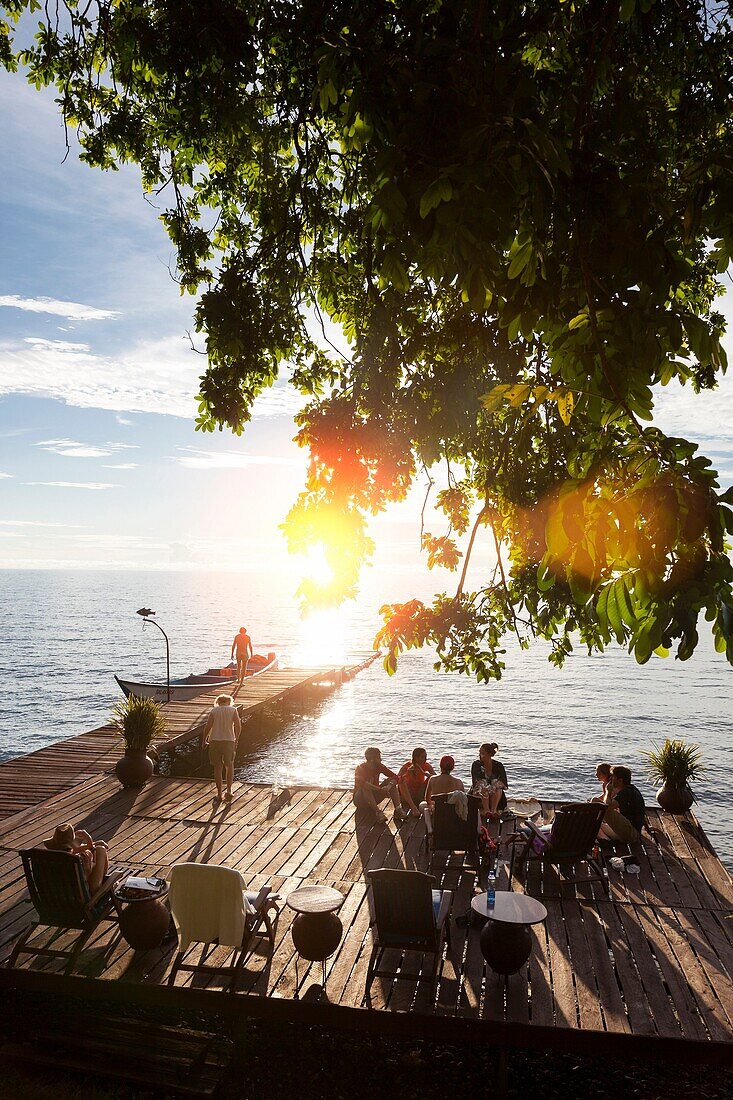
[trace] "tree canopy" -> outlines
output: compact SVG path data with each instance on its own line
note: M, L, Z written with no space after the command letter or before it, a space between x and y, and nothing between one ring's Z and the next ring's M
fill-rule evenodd
M445 517L445 529L421 534L428 561L456 569L457 588L427 605L415 600L383 609L388 670L403 647L434 643L442 665L488 679L501 676L506 634L549 639L552 660L561 665L576 636L592 650L619 642L645 664L654 652L688 658L697 646L700 615L710 623L717 649L733 664L733 571L725 538L733 529L733 500L694 441L667 436L652 421L657 385L710 389L726 366L716 301L733 252L732 31L729 4L694 0L331 0L95 0L42 6L35 0L4 0L0 60L39 87L54 85L66 125L77 133L84 160L103 169L136 162L146 189L171 198L161 219L176 249L181 288L199 296L194 319L208 352L196 427L243 430L257 395L285 371L304 396L297 439L311 451L307 483L286 521L291 549L323 543L335 580L304 593L312 601L350 596L371 548L367 518L405 495L423 469L445 471L436 502ZM477 539L491 539L498 565L474 591L467 591L467 561ZM15 31L35 11L41 24L30 46ZM330 340L336 325L348 353Z

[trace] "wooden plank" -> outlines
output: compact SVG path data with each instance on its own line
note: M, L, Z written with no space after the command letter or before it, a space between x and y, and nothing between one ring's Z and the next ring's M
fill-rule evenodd
M628 940L619 916L625 907L608 902L598 904L599 914L604 926L612 952L614 965L632 1032L638 1035L653 1036L656 1032L654 1018L640 974L637 968L635 954Z
M599 1030L603 1028L603 1021L592 955L586 938L584 921L580 903L574 899L562 902L562 908L571 956L571 962L575 985L581 1028Z
M697 1034L700 1024L695 1018L694 1008L685 999L681 982L668 993L661 979L663 974L667 983L675 978L674 968L670 964L668 946L657 933L657 929L646 919L647 909L643 906L633 909L627 906L618 906L618 916L632 950L634 961L643 985L647 1003L652 1012L655 1028L658 1034L665 1036L678 1036L682 1027L684 1034ZM674 1012L670 1003L670 994L674 1002ZM651 944L656 948L652 955Z

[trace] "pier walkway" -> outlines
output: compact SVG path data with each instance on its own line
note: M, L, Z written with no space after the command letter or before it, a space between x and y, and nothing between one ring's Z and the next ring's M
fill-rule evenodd
M0 820L20 812L100 773L111 771L123 750L121 738L114 726L109 724L47 746L33 753L0 763ZM247 679L233 694L243 720L251 719L267 708L298 701L310 692L334 687L356 675L377 658L376 652L357 665L273 670ZM198 738L201 727L222 689L216 689L187 701L162 704L165 721L165 733L153 746L159 754L172 751Z
M232 805L214 806L210 781L156 777L142 791L122 791L112 776L97 775L0 822L0 961L8 957L14 939L32 917L18 850L41 842L61 820L70 820L109 842L112 865L145 874L167 875L173 863L189 860L220 863L239 868L252 889L269 882L285 896L299 885L318 883L337 887L344 895L342 945L329 961L326 993L317 985L319 965L301 964L298 982L290 925L294 913L284 907L273 956L254 954L246 964L237 994L222 993L223 977L180 975L174 988L165 986L176 943L136 954L122 942L104 959L114 931L106 926L85 946L77 976L62 977L58 960L34 961L17 970L0 969L0 986L39 991L50 997L78 994L117 1003L182 1007L404 1035L617 1056L672 1057L675 1061L706 1060L728 1065L733 1061L733 883L692 813L678 818L650 809L638 877L609 869L610 897L596 883L562 884L553 869L534 870L528 878L501 867L498 887L540 896L549 911L546 923L533 927L533 950L528 964L507 980L485 972L477 928L464 921L475 887L473 874L461 874L449 860L438 871L443 884L455 890L451 939L435 1001L428 982L415 982L421 960L396 951L382 964L409 976L407 980L376 979L371 1010L363 1002L370 940L365 871L383 866L425 869L427 860L423 820L372 825L355 821L349 790L300 787L281 793L268 786L238 783ZM549 819L555 807L546 801L542 814ZM228 951L217 948L214 957L223 960Z

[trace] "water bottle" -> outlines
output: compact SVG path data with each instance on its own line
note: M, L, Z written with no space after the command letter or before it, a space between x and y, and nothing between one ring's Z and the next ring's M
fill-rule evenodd
M495 905L496 885L496 874L494 868L488 873L487 892L487 910L493 910Z

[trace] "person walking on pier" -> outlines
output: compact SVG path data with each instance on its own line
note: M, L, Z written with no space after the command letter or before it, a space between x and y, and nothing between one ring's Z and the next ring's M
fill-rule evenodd
M226 794L223 799L229 803L232 799L232 787L237 744L241 731L241 723L237 709L230 695L220 695L210 713L201 737L201 750L208 743L210 761L214 770L214 776L217 789L217 801L221 801L223 796L222 792L223 780L226 780Z
M232 644L231 655L233 659L236 654L238 686L241 686L246 675L247 667L249 659L253 656L253 650L250 636L249 636L245 627L241 627Z

